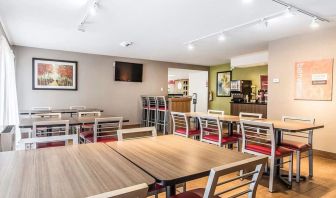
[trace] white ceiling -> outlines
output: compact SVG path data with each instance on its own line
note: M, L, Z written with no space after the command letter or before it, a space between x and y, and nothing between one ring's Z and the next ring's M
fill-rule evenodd
M243 4L241 0L110 0L101 0L100 7L96 16L89 18L89 23L84 34L76 29L85 12L87 0L0 0L0 16L9 35L12 44L17 45L98 54L146 59L205 65L214 65L228 62L231 57L243 54L267 49L268 42L272 40L313 31L309 28L310 18L301 14L291 18L280 18L271 22L267 29L259 25L234 31L227 35L228 39L223 43L218 43L217 38L211 38L198 42L193 51L188 51L183 43L198 37L274 13L286 9L270 0L255 0L249 4ZM335 19L336 13L336 0L284 0L328 19ZM123 41L133 41L134 45L128 48L123 48L118 44ZM321 29L334 26L334 22L327 24L322 24Z

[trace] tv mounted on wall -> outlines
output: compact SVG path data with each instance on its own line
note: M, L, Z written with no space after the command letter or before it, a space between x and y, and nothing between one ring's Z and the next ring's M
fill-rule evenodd
M115 62L115 81L137 82L142 82L143 66L143 64L132 63L122 62Z

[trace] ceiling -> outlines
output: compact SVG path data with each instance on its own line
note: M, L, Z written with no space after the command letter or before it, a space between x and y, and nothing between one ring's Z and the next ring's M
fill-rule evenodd
M299 14L291 18L282 17L271 21L268 28L258 25L233 31L227 34L227 40L220 44L215 37L202 40L195 44L195 49L190 52L183 43L219 30L241 24L286 9L270 0L255 0L251 3L245 4L240 0L143 0L139 1L129 0L101 0L97 14L89 18L85 33L76 30L87 9L87 0L0 0L0 16L12 44L17 45L107 55L174 62L204 65L215 65L228 62L231 57L243 54L267 49L268 42L285 37L314 31L309 26L312 18ZM336 13L336 0L284 0L302 8L331 20L335 19ZM124 41L130 41L135 42L133 46L125 48L118 45ZM319 29L327 28L336 24L332 22L327 24L323 23Z

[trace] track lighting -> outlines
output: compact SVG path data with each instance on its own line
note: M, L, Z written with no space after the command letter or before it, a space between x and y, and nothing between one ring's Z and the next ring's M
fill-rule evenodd
M80 23L77 29L78 29L78 31L84 32L86 31L84 26L87 22L88 18L91 16L95 16L97 12L97 10L99 6L99 0L93 0L88 3L88 5L87 10Z
M194 50L194 45L191 43L189 43L187 47L189 51L190 49L190 51Z
M310 27L313 29L316 29L320 26L318 22L316 17L315 16L312 20L311 25L310 23Z
M294 14L291 7L287 7L285 15L285 17L289 18L294 16Z
M268 28L269 22L268 24L268 20L264 18L264 19L261 20L261 24L264 25L265 28Z
M226 37L224 33L221 33L218 37L218 41L220 42L224 42L226 39Z

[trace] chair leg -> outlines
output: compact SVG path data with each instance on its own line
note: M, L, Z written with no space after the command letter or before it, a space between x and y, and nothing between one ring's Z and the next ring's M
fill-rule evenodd
M275 171L275 167L276 169L275 165L276 161L275 163L275 158L272 157L270 165L270 169L269 182L269 190L270 192L274 192L274 185Z
M301 170L300 172L301 160L301 153L300 151L296 151L296 182L299 183L300 181L300 174Z
M313 151L311 148L308 152L308 156L309 166L309 176L310 178L313 177Z
M290 156L289 170L288 179L290 186L291 188L292 183L293 169L293 152ZM300 181L300 176L299 179Z
M167 111L164 111L163 125L163 134L166 135L166 123Z

